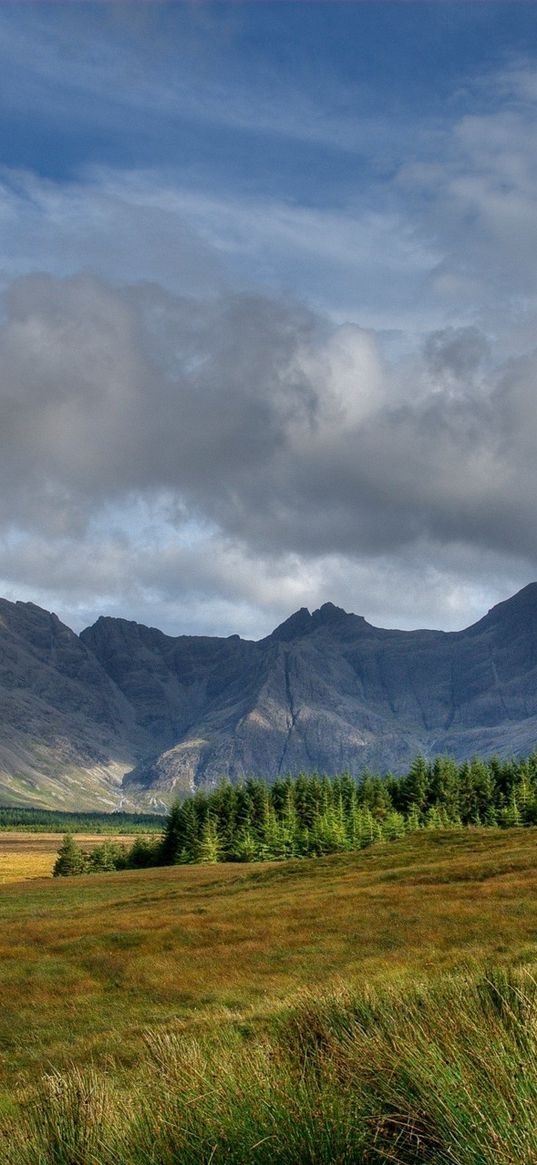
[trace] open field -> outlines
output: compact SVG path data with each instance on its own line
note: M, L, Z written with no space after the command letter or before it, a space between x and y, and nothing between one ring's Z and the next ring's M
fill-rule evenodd
M537 983L537 828L509 830L426 831L355 853L286 863L173 867L56 880L38 878L6 884L0 890L0 1165L209 1165L434 1165L534 1165L537 1158ZM11 836L13 863L52 860L59 837Z
M23 831L0 832L0 886L14 882L51 876L61 839L57 832L45 833L35 833ZM104 840L121 842L130 847L134 839L132 835L106 835L94 833L73 834L83 849L91 850L94 846L102 844Z
M322 988L342 978L350 984L378 983L423 978L482 959L519 965L537 964L537 828L508 831L483 830L418 834L396 843L381 843L357 854L278 864L173 867L60 880L35 880L4 885L0 895L0 1080L4 1088L49 1064L105 1057L122 1068L135 1062L144 1027L177 1021L198 1031L224 1016L260 1023L304 987Z

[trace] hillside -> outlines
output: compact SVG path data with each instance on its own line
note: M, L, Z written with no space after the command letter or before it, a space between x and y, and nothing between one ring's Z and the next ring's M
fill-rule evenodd
M531 964L536 959L537 907L536 827L515 831L473 830L442 833L426 832L354 854L278 864L176 867L58 880L52 878L3 886L0 903L2 986L0 1045L11 1053L0 1079L0 1088L53 1063L87 1063L91 1057L109 1057L119 1066L135 1066L146 1025L177 1022L181 1031L195 1031L243 1017L260 1023L304 988L324 989L343 978L348 985L411 981L479 961Z
M31 604L0 602L0 800L5 803L69 808L164 807L179 793L214 784L225 774L233 780L252 773L272 779L282 772L318 769L328 772L403 769L419 750L427 756L446 752L461 760L476 753L506 756L531 752L537 740L537 584L531 584L464 631L450 633L426 630L407 632L379 629L329 603L312 613L302 608L262 641L170 635L120 619L101 618L77 637L54 616Z

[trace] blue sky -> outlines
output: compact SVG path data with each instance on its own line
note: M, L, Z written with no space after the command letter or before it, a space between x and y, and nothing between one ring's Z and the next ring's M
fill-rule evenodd
M39 602L78 629L104 612L137 619L173 632L263 635L295 608L331 600L385 626L463 626L537 575L536 469L537 421L537 5L521 2L279 3L42 3L0 6L0 294L0 593Z

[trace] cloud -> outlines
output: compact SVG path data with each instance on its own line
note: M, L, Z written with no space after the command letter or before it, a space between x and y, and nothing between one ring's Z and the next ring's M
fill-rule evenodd
M159 521L183 539L193 529L202 531L209 566L212 546L234 548L244 562L299 559L305 564L336 557L349 562L407 554L412 547L462 545L534 563L537 559L537 523L532 502L537 488L537 420L535 400L537 353L495 363L490 341L475 327L449 328L429 334L414 361L422 383L402 383L382 351L382 338L355 325L340 325L289 300L232 292L204 300L175 296L151 285L119 289L88 275L64 280L32 275L12 283L5 298L5 318L0 330L0 412L0 509L5 529L58 540L81 538L94 545L99 528L106 562L115 559L104 534L114 506L132 543L135 499L161 505ZM224 576L213 566L213 585L224 588Z
M60 183L38 177L30 172L3 168L0 172L0 220L4 234L2 273L5 286L19 275L36 273L36 269L57 276L89 272L115 283L129 283L144 280L154 281L172 290L188 290L190 294L207 294L224 288L229 282L229 275L218 252L174 202L172 190L161 177L136 175L87 174L83 179Z
M491 605L517 589L525 563L461 544L447 549L418 542L396 557L388 554L354 560L344 553L307 558L295 553L275 555L254 553L210 531L198 530L183 540L163 521L156 508L137 505L137 528L89 532L83 537L50 539L34 534L0 538L3 595L13 600L39 601L75 630L81 630L101 614L133 619L173 634L241 635L255 640L268 634L294 610L307 605L311 611L330 599L347 609L364 615L372 625L408 628L423 626L457 630L480 618Z
M279 294L293 285L293 294L343 320L359 311L362 326L391 327L414 326L422 282L437 263L440 254L417 236L411 223L396 209L353 206L342 208L305 206L262 194L209 189L188 181L188 176L156 171L119 171L100 167L85 171L78 179L60 183L21 170L0 169L0 218L5 234L2 274L6 282L22 274L35 274L38 256L40 269L57 276L89 272L117 284L152 281L172 292L204 296L233 287ZM432 304L420 309L423 319L441 320Z
M378 197L316 206L251 190L211 189L190 173L89 169L62 183L4 169L0 208L6 241L0 328L0 573L13 597L41 596L79 627L98 611L128 614L176 630L265 633L294 607L332 599L379 622L459 624L535 575L537 563L536 263L537 158L532 72L526 64L504 78L505 107L474 112L440 127L433 146L376 186Z
M517 299L519 309L526 298L536 295L537 230L534 211L537 182L537 72L535 64L525 63L482 79L481 101L488 110L470 111L444 128L433 157L404 161L396 179L410 209L414 203L416 224L442 256L430 274L429 287L448 304L490 314L507 304L509 317Z

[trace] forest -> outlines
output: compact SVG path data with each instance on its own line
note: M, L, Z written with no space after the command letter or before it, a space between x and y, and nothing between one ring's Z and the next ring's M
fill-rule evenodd
M393 840L420 829L445 829L469 826L511 827L537 824L537 751L523 759L477 758L459 763L450 757L438 757L431 761L417 755L404 776L363 774L359 778L346 773L331 777L316 773L284 777L271 784L253 777L235 785L225 780L213 790L198 790L194 795L173 805L164 822L163 833L153 838L137 837L131 848L108 840L85 854L70 834L65 835L54 869L55 877L117 869L193 863L249 862L318 856L361 849L381 840Z
M0 807L0 832L13 831L63 833L67 830L72 831L102 833L145 833L155 830L160 831L162 826L162 814L131 813L115 810L113 812L49 810L33 807Z

